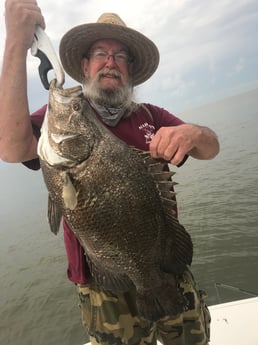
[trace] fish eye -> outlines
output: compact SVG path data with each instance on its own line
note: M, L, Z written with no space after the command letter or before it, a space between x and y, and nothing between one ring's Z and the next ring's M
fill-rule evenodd
M72 109L75 111L80 111L81 110L81 106L80 102L76 102L72 104Z

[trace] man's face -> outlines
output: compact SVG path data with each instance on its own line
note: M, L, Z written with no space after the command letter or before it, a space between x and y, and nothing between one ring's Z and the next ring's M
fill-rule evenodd
M101 105L116 107L123 105L122 106L126 107L132 103L132 92L133 90L130 76L132 69L132 65L128 50L121 42L111 39L106 39L104 40L98 40L93 44L88 53L88 57L82 60L82 69L85 77L84 90L84 95Z
M129 61L129 53L127 48L123 44L116 40L110 39L106 39L104 40L100 40L95 42L90 49L88 58L84 58L82 62L82 69L86 79L90 80L95 79L101 89L115 89L119 88L127 83L129 79L129 75L131 71L131 65Z

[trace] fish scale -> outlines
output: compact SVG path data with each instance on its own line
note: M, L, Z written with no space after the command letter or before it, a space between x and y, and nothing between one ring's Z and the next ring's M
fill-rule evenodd
M48 210L48 218L51 230L57 234L63 216L84 248L93 279L105 289L115 292L122 292L134 287L136 291L136 301L139 314L148 320L156 320L167 315L174 315L183 310L185 301L178 289L177 275L181 273L191 264L193 247L190 236L174 216L175 193L171 190L175 184L172 180L173 172L163 172L164 163L153 159L149 154L130 147L112 134L96 117L94 112L83 95L80 86L68 89L57 88L53 80L50 85L49 103L39 142L38 149L44 180L49 193Z

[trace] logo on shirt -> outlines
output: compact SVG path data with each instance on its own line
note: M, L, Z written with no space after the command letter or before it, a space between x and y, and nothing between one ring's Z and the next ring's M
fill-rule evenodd
M139 130L144 133L143 134L145 139L146 144L149 144L152 140L153 136L154 138L155 131L155 127L152 125L146 122L144 123L143 124L139 126Z

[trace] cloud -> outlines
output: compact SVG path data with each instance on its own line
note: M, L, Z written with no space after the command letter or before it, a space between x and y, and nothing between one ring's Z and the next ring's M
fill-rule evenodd
M235 73L240 73L245 67L245 63L244 58L240 57L237 63L235 64L234 69Z
M258 70L258 47L257 43L258 31L258 4L256 0L243 0L239 1L229 0L206 1L202 0L164 0L160 2L152 0L133 0L129 1L113 0L98 1L92 0L70 0L64 1L40 0L39 4L45 17L47 26L46 30L51 39L57 52L59 41L63 34L72 27L87 22L95 22L102 12L117 12L128 26L140 31L154 41L159 48L161 56L160 65L154 76L137 90L138 97L150 102L156 103L172 110L196 105L200 102L208 102L231 95L236 89L244 93L248 87L258 87L258 76L253 72ZM28 57L29 77L34 80L32 84L36 89L37 68L38 62L36 58ZM0 49L3 49L4 41L1 34ZM0 17L0 26L4 28L4 20ZM39 82L38 90L42 86Z

